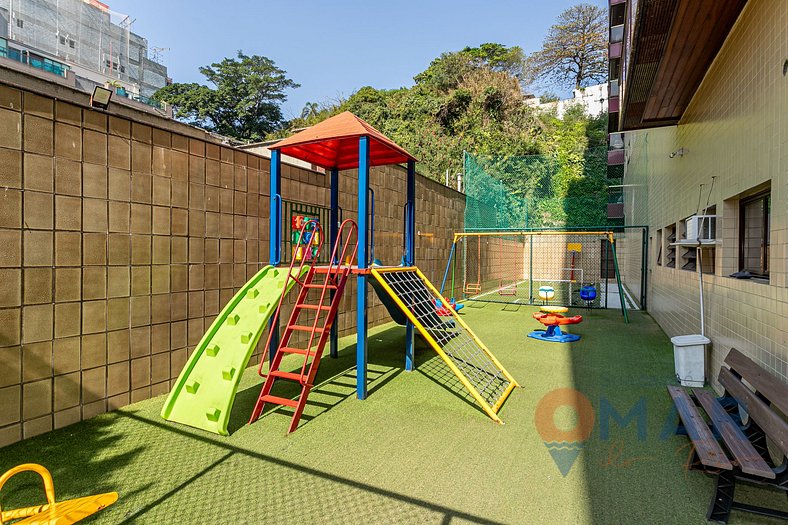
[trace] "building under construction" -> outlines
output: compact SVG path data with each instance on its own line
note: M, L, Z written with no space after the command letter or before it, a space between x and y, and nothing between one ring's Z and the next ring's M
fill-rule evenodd
M112 11L109 6L96 0L0 0L0 56L37 67L65 77L73 73L77 87L90 91L96 86L111 82L121 95L145 100L168 82L166 67L148 58L148 40L132 31L133 18Z

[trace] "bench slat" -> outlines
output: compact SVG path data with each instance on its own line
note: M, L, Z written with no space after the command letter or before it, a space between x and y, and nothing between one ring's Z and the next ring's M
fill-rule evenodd
M738 462L742 472L771 479L775 478L774 472L758 453L746 436L714 396L708 391L696 387L693 392L706 412L710 417L712 422L722 437L725 444Z
M667 387L678 412L702 464L712 467L728 470L732 470L733 466L718 443L713 436L707 424L700 413L697 407L684 389L669 384Z
M766 371L752 360L733 347L726 356L725 362L740 375L760 393L767 398L788 417L788 384L784 384L771 374Z
M788 423L782 419L737 378L733 374L729 369L722 367L719 374L719 381L726 391L737 400L748 414L764 432L779 448L784 454L788 455Z

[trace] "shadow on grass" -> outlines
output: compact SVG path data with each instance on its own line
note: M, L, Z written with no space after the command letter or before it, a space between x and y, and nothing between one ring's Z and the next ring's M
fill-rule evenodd
M459 399L469 404L476 410L487 417L487 415L457 376L453 373L439 356L435 355L424 361L417 369L418 372L429 379L437 385L446 390Z
M337 358L332 359L325 355L318 370L316 384L310 393L299 427L324 414L356 394L356 377L355 342L339 349ZM368 395L373 395L404 371L404 347L405 327L393 326L370 335L368 359ZM460 399L470 404L476 409L484 413L459 380L444 363L421 338L417 336L414 347L416 370ZM231 435L246 424L262 387L262 381L246 389L237 394L228 425L228 430ZM277 396L292 399L300 393L300 386L291 381L276 381L272 394ZM260 418L275 412L292 417L293 408L267 404ZM291 360L282 368L292 372L300 371L300 360Z
M47 468L53 477L56 498L58 502L75 498L115 491L116 487L106 473L128 469L145 449L144 443L113 455L107 451L117 450L124 436L115 429L119 413L112 413L51 432L47 435L19 442L4 449L0 459L0 473L22 463L38 463ZM42 481L40 475L30 472L25 472L11 478L0 493L0 506L4 511L46 503ZM146 483L135 490L127 491L124 498L146 491L152 484ZM84 521L95 519L95 515Z
M487 302L475 300L468 300L463 303L468 308L476 310L486 308L488 304Z
M440 505L421 499L374 486L352 479L322 471L238 446L231 445L225 441L217 441L211 437L198 434L154 420L150 420L130 412L120 412L120 417L128 418L138 423L155 427L159 430L173 433L179 438L187 438L194 441L196 445L208 445L227 452L166 493L126 516L126 520L134 520L143 518L145 514L168 500L189 485L198 481L235 456L261 463L290 470L299 476L283 476L279 482L287 484L287 480L297 485L297 491L302 491L309 485L309 481L301 476L316 478L320 481L343 486L345 488L388 499L396 503L414 506L422 510L440 514L442 518L440 523L449 525L454 519L469 523L495 525L499 523L479 516ZM349 513L352 505L342 506ZM358 494L354 494L352 499L359 501ZM280 487L284 491L288 491L287 487Z

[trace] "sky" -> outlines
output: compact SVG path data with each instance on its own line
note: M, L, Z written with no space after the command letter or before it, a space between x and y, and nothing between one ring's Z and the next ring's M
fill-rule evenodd
M161 52L161 58L174 82L205 82L197 68L236 55L237 50L268 57L302 87L287 92L288 100L282 105L285 118L297 117L307 102L328 102L347 97L363 86L390 89L413 85L413 76L427 68L430 62L442 53L491 42L520 47L527 53L538 50L546 33L560 12L582 0L420 0L301 0L257 1L225 0L221 2L202 0L104 0L113 11L129 15L133 22L132 31L148 39L150 55L153 47L170 48ZM584 0L605 8L606 0Z

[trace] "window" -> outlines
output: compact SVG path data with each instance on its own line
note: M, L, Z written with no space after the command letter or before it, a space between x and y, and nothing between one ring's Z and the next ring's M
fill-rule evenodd
M663 240L663 233L662 229L658 229L656 233L656 250L657 248L656 265L658 266L662 266Z
M24 21L21 19L17 18L16 20L16 24L18 28L23 28L24 26Z
M770 239L769 233L770 225L770 192L766 191L750 197L741 199L739 206L739 267L740 271L747 271L757 277L768 278L769 274L768 264Z
M59 36L59 41L61 45L65 45L66 44L66 40L64 36Z
M73 40L69 40L69 47L73 49L75 48L75 41Z

